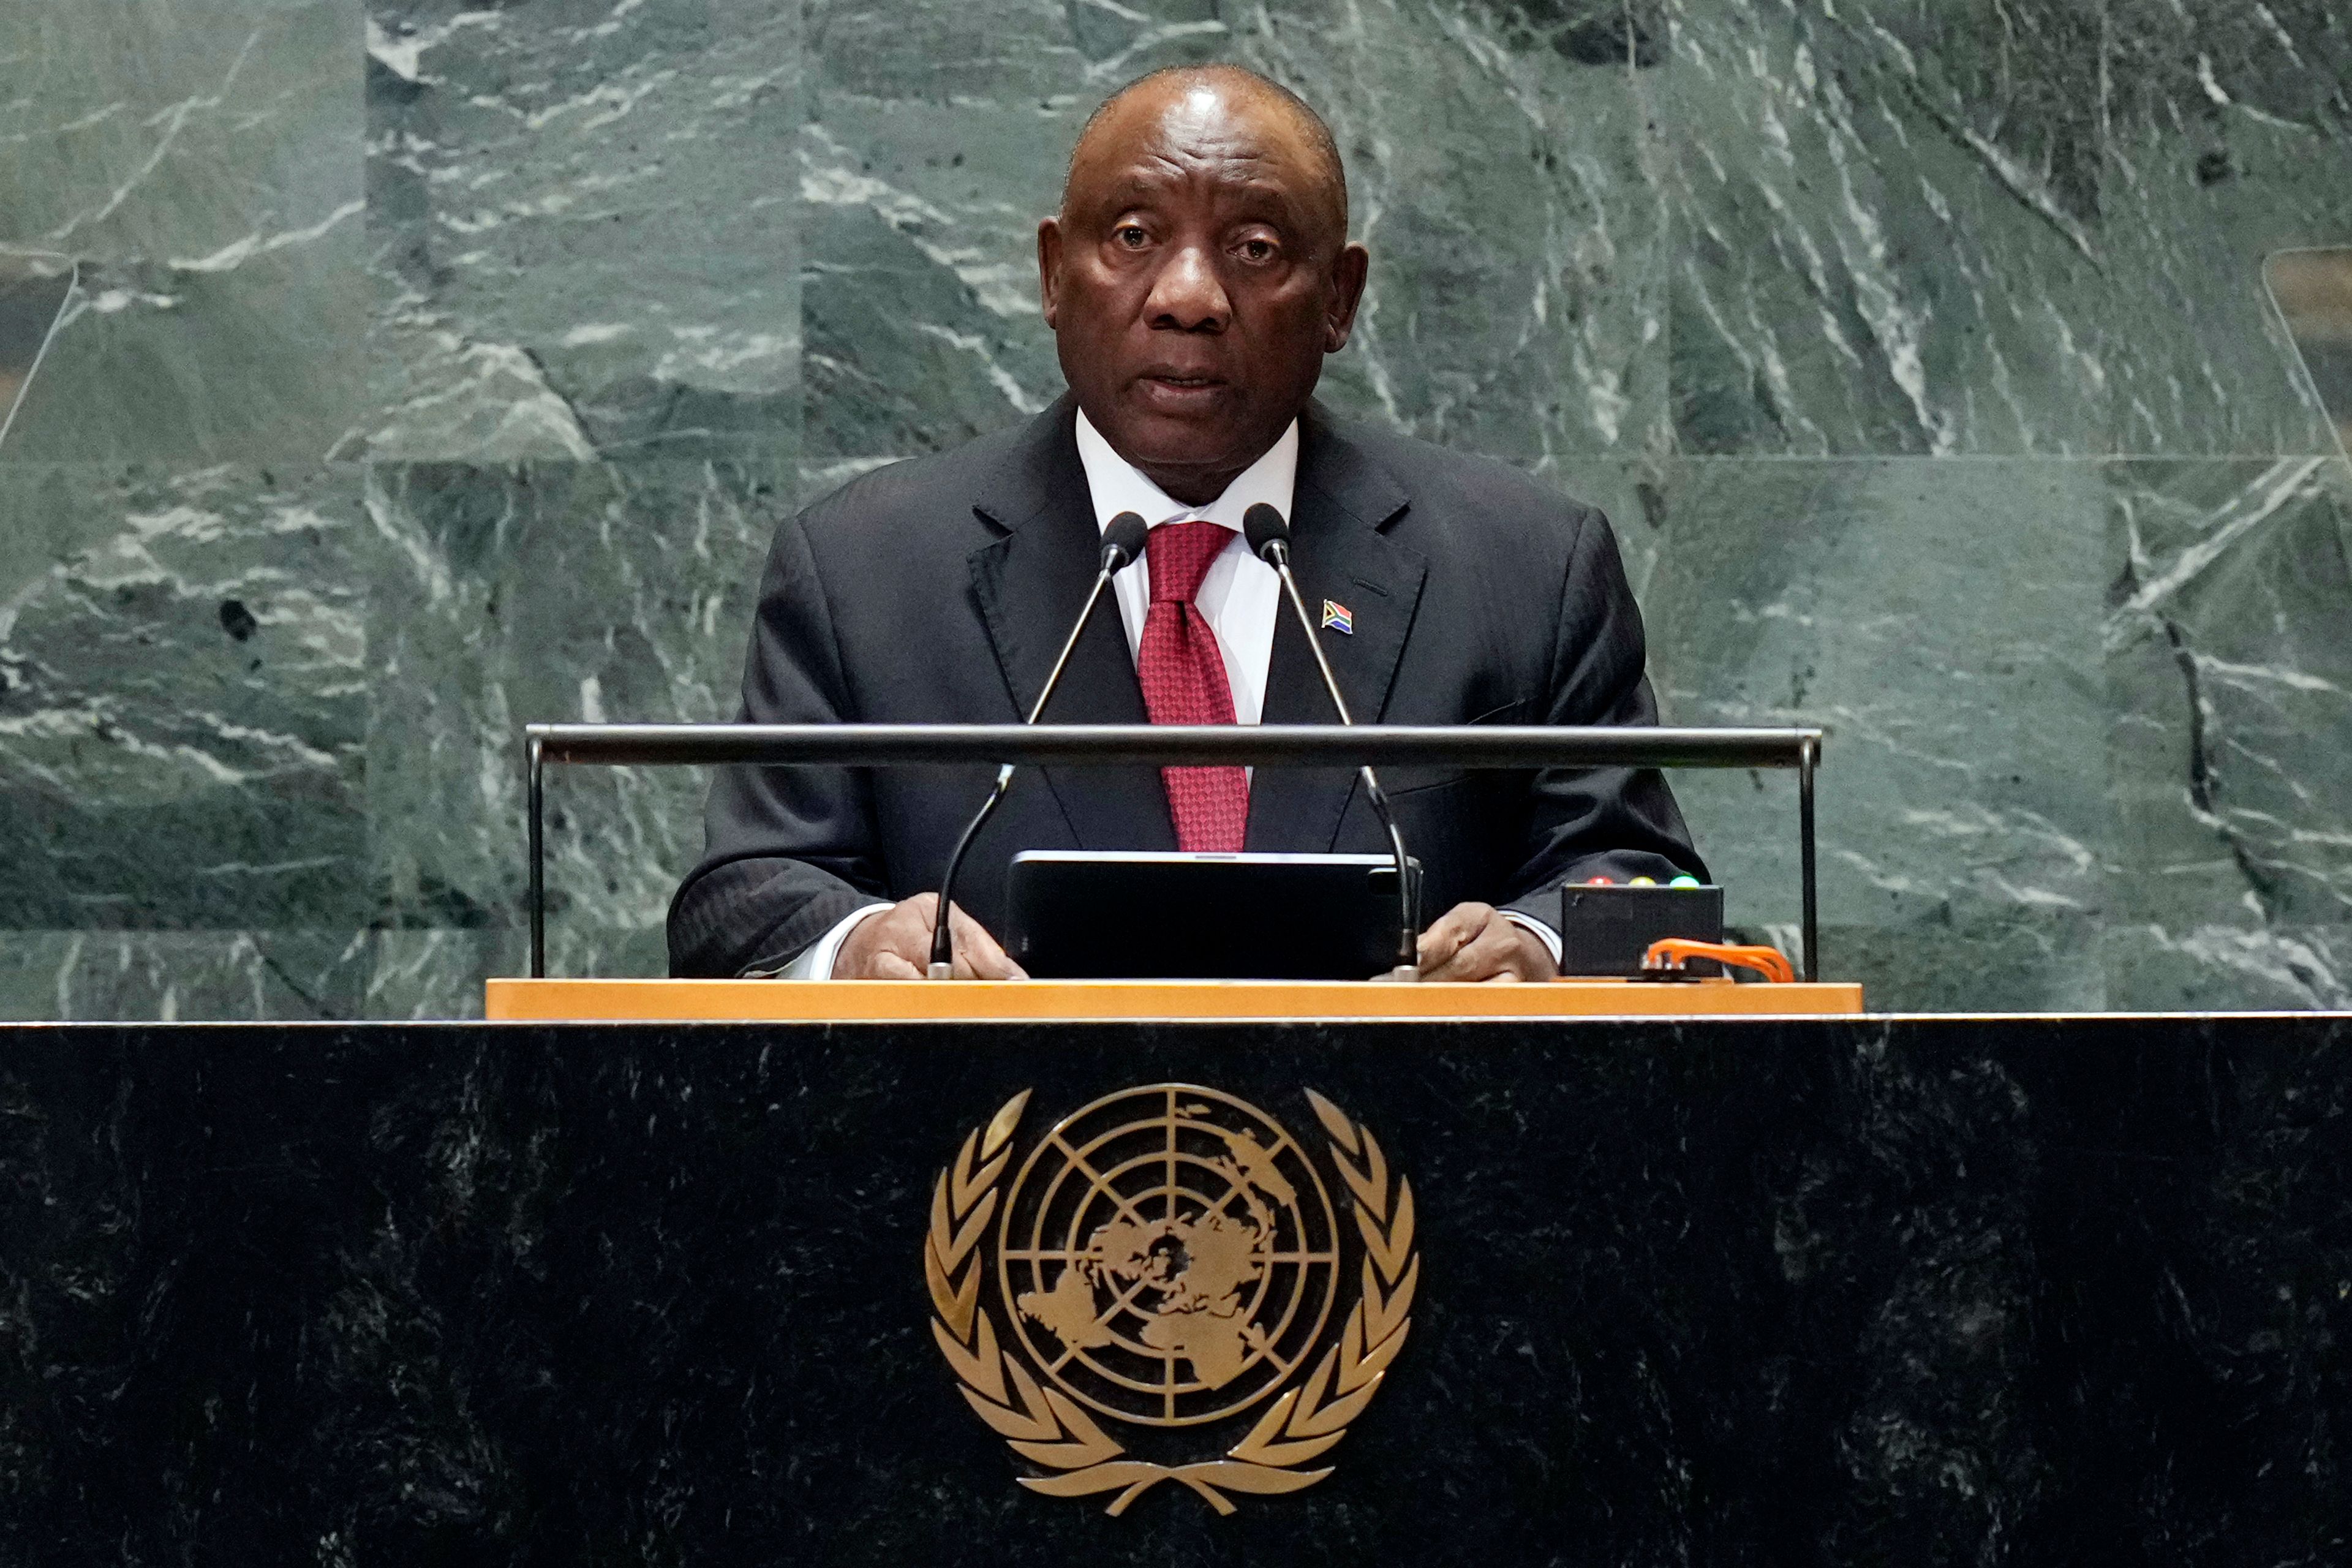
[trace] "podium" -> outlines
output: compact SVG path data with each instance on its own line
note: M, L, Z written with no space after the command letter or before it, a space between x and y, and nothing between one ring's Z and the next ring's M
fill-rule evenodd
M695 1562L1003 1564L2169 1561L2253 1564L2319 1555L2352 1513L2352 1478L2338 1458L2352 1249L2352 1019L2335 1017L1609 1017L856 1020L825 1020L0 1026L2 1537L11 1561ZM762 982L766 999L857 993ZM982 988L925 982L925 995L980 999ZM509 1005L579 1003L507 988Z

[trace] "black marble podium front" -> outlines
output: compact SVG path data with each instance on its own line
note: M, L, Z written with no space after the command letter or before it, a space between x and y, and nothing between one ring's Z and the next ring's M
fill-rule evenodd
M2248 1563L2342 1561L2352 1511L2352 1018L2248 1016L1440 1025L24 1026L0 1029L0 1562L412 1563ZM1018 1488L1029 1468L969 1409L932 1337L922 1258L937 1172L1008 1096L1034 1087L1029 1131L1106 1092L1165 1080L1213 1086L1311 1131L1310 1088L1360 1116L1413 1187L1423 1270L1410 1342L1314 1487L1218 1515L1178 1485L1150 1490L1125 1515Z

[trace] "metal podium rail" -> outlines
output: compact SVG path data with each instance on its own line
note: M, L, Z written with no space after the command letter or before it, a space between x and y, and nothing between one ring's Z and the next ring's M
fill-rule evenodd
M1809 983L1819 979L1813 777L1824 733L1818 728L1757 729L1731 728L1476 726L835 725L534 724L525 727L528 780L530 976L545 976L543 791L546 764L636 765L885 765L923 763L1047 765L1222 765L1348 768L1413 764L1487 769L1620 766L1663 768L1792 768L1799 773L1802 974Z

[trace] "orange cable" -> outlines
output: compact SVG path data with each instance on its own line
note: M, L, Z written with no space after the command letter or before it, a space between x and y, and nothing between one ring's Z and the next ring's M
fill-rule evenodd
M1769 983L1793 984L1796 976L1789 960L1775 948L1760 945L1740 945L1671 937L1654 942L1645 952L1643 964L1644 971L1673 971L1681 969L1691 959L1703 959L1759 973Z

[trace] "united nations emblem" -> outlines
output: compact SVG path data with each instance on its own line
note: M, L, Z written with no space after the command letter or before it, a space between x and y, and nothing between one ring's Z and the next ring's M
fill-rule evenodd
M1194 1085L1163 1084L1124 1090L1081 1108L1047 1131L1013 1167L1016 1130L1030 1096L1025 1090L970 1135L936 1184L924 1258L937 1341L974 1412L1040 1472L1018 1478L1030 1489L1063 1498L1110 1493L1113 1516L1161 1480L1185 1485L1223 1515L1235 1511L1228 1494L1299 1491L1333 1472L1312 1465L1342 1439L1405 1342L1418 1272L1410 1184L1391 1175L1374 1137L1319 1094L1305 1096L1325 1135L1327 1163L1345 1185L1340 1211L1312 1154L1274 1117L1232 1096ZM1137 1456L1097 1417L1116 1426L1162 1429L1175 1464ZM1358 1287L1336 1335L1329 1328L1349 1282Z

